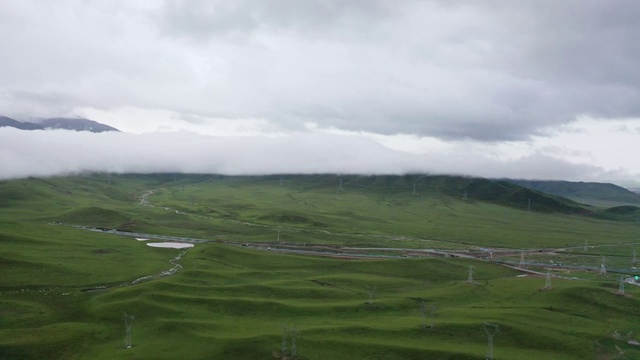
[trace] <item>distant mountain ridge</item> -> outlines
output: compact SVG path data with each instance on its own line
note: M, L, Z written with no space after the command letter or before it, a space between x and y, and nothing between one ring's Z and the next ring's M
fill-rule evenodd
M0 127L11 127L23 130L36 130L59 129L78 131L85 131L97 133L112 131L119 132L119 130L110 126L89 119L73 118L50 118L35 122L23 122L15 120L5 116L0 116Z
M587 203L594 205L605 205L609 206L618 205L632 205L636 206L640 205L640 194L634 192L622 187L608 183L582 182L558 181L513 180L508 181L520 186L550 194L561 196L575 201Z
M590 206L575 202L563 197L534 190L506 181L472 177L444 175L411 174L403 175L347 175L341 176L324 174L314 175L284 175L284 179L297 187L310 188L324 188L330 191L336 191L336 186L340 186L337 191L358 191L375 192L384 197L401 194L429 195L440 194L453 198L463 199L469 202L479 201L493 203L518 209L550 213L554 212L579 215L591 215L594 211ZM262 177L276 181L280 181L280 175Z

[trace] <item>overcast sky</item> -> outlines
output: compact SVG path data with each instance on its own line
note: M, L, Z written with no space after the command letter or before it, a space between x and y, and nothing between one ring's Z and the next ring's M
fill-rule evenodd
M199 1L25 1L0 1L0 114L19 119L60 116L89 118L122 129L126 134L17 133L9 129L0 129L0 178L33 175L51 175L85 170L134 171L197 171L238 173L303 172L348 172L397 173L417 171L501 177L603 181L631 184L640 180L640 3L634 0L374 1L343 0Z

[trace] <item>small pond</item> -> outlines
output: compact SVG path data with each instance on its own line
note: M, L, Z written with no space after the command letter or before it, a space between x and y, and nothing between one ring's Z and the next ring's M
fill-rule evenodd
M194 246L194 244L177 242L160 242L158 243L147 243L145 244L152 247L171 248L180 249L185 248L189 248Z

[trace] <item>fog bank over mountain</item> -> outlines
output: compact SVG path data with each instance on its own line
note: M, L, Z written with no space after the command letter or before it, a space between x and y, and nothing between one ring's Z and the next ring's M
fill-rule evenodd
M45 131L26 131L9 128L0 128L0 178L7 179L34 176L51 176L92 172L133 173L177 172L192 173L210 173L232 175L256 175L284 173L402 174L412 172L469 175L491 177L610 181L629 179L631 175L627 173L607 171L595 166L571 163L539 154L508 161L492 158L488 154L468 152L462 149L457 152L435 150L426 154L418 154L395 150L363 137L304 132L270 136L207 136L187 132L140 134L131 134L111 132L99 133L83 133L63 130Z

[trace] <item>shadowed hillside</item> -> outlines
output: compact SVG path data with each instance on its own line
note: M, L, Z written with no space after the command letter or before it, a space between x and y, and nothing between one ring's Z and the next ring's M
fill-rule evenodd
M529 203L531 211L550 212L558 212L568 214L591 214L589 207L569 199L526 188L507 181L499 181L481 178L440 175L373 175L369 176L347 175L343 176L335 175L276 175L264 178L275 183L282 180L293 186L309 189L321 189L339 192L359 191L383 195L404 194L439 194L468 201L482 201L522 209L529 209ZM342 188L339 187L342 180Z
M496 358L527 360L550 359L611 359L622 350L629 359L640 355L620 334L637 334L638 288L629 284L623 297L619 292L619 275L638 274L631 257L638 243L637 207L624 206L596 212L569 200L502 181L455 176L408 175L404 176L306 175L238 176L165 174L85 174L81 176L0 181L0 359L268 359L483 359L486 352L485 322L498 323L501 331L495 342ZM197 239L194 248L183 250L147 247L145 237L148 241ZM124 347L123 312L135 316L132 348ZM595 271L604 256L611 276L598 276ZM540 291L545 281L542 271L551 271L553 286ZM501 266L517 263L526 252L526 269ZM292 356L292 335L299 331L296 357ZM104 231L89 231L77 225L94 226Z
M546 193L565 197L580 202L595 205L609 206L624 205L640 205L640 195L624 188L613 184L607 183L579 182L559 181L542 181L520 180L506 180L521 186Z

